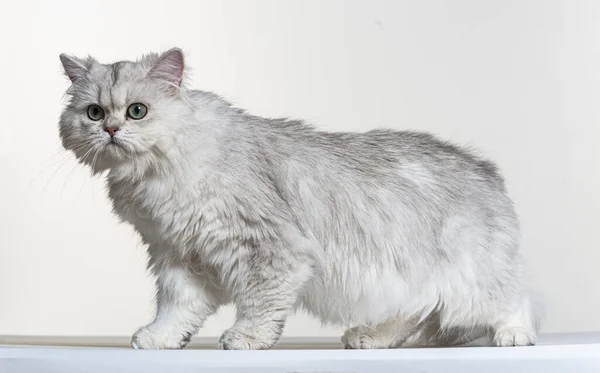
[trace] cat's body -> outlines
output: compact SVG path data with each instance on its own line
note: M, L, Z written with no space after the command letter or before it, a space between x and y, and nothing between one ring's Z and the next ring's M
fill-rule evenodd
M90 59L83 61L62 56L66 71L73 82L72 100L61 119L61 133L64 145L97 172L108 170L109 193L117 216L133 225L149 246L150 265L157 278L157 320L137 332L132 343L137 348L177 348L185 345L207 317L221 305L233 302L237 307L237 323L221 337L220 348L270 348L279 338L286 317L296 307L302 307L323 321L354 327L342 337L348 348L374 348L397 347L411 337L418 344L458 343L490 331L494 345L523 345L535 343L536 323L529 297L519 245L519 227L513 207L494 165L464 150L421 133L378 130L360 134L319 132L297 121L257 118L233 107L214 94L180 88L183 60L180 50L173 50L160 57L150 56L137 63L101 65ZM134 102L143 102L149 109L145 118L134 121L122 114ZM100 105L105 111L102 120L92 121L80 117L89 104Z

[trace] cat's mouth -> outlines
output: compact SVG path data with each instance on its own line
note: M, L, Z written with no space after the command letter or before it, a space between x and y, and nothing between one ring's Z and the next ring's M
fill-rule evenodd
M121 160L128 159L134 156L136 152L134 148L131 144L124 140L113 137L105 143L104 150L104 155L114 160Z
M109 141L107 142L105 147L108 149L112 149L116 148L125 149L123 141L115 137L111 137Z
M125 145L121 140L113 138L110 139L110 140L105 143L104 148L104 153L107 155L111 157L115 157L120 158L126 151L127 150Z

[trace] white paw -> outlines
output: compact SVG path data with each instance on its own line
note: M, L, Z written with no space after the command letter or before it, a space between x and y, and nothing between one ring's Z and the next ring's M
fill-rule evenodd
M277 341L270 338L261 338L253 329L237 330L233 328L227 330L226 330L220 338L218 344L218 348L222 350L258 350L271 348Z
M378 335L377 330L366 327L363 326L352 328L346 331L342 337L342 342L346 349L383 349L390 348L391 341L388 338Z
M493 344L500 347L523 346L530 346L536 344L536 337L535 333L531 330L526 328L518 327L505 327L499 329L495 331L493 339Z
M180 349L184 347L189 343L191 336L188 334L176 334L169 330L162 330L158 328L153 328L151 324L149 326L140 328L133 336L131 342L131 346L135 349Z

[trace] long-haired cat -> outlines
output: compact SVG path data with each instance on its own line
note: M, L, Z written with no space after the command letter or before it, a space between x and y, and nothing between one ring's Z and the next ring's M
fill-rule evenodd
M498 346L532 345L536 341L537 319L525 280L518 220L495 164L423 132L375 130L364 133L330 133L316 130L297 120L260 118L234 107L215 94L189 89L184 83L184 54L177 48L160 55L150 54L135 62L100 63L91 57L81 59L61 54L62 65L72 84L68 92L69 100L59 122L62 144L95 173L106 171L109 194L117 217L133 225L148 247L149 265L157 281L157 310L155 320L135 333L131 346L146 349L182 348L217 308L233 302L237 309L237 321L218 340L221 349L268 349L277 342L289 314L300 307L325 322L348 326L342 340L347 348L399 348L408 340L419 345L462 343L477 337L489 336L489 343Z

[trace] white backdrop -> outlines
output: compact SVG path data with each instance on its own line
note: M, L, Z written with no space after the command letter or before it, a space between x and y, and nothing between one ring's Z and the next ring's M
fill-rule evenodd
M23 1L0 6L0 179L0 334L89 335L128 335L151 317L152 282L145 270L144 249L129 227L115 223L100 179L93 179L60 150L56 126L67 81L61 74L58 53L65 52L81 55L92 54L104 62L135 58L143 53L179 46L187 53L194 87L217 92L258 115L302 117L326 129L359 131L381 126L429 130L461 143L470 143L500 164L522 219L525 248L535 284L546 294L548 310L544 331L599 330L600 240L600 1L501 0L407 1L306 1L67 0L63 1ZM296 316L289 321L285 335L337 335L337 328L324 328L307 316ZM231 309L210 320L201 335L217 335L232 322Z

